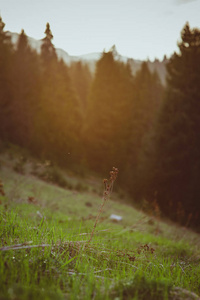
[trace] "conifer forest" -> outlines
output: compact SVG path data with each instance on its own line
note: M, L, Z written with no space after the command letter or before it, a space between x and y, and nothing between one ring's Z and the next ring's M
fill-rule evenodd
M82 174L92 171L100 175L105 174L115 165L119 170L118 185L129 193L134 204L141 205L145 202L158 206L163 216L181 224L188 222L192 227L200 228L200 218L200 29L190 27L189 23L185 24L180 34L178 47L179 51L170 57L166 65L167 74L164 85L158 74L149 70L147 62L143 62L136 74L132 73L129 62L125 63L116 58L115 51L103 52L97 63L94 73L81 61L66 65L63 60L58 59L53 42L53 36L49 23L47 23L43 39L40 54L31 48L24 30L20 34L16 45L12 44L9 36L4 28L5 24L0 17L0 138L1 144L14 144L26 149L34 156L44 160L51 161L64 169L72 169Z

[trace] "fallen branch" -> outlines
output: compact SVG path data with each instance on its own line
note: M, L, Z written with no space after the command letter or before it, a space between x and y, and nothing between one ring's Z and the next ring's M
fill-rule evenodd
M71 272L67 272L67 274L72 275L77 275L86 276L89 274L87 273L79 273L73 272L69 271ZM113 281L113 279L108 277L98 276L99 275L94 275L95 278L104 279L104 280L107 279Z
M47 247L52 246L48 244L34 245L28 245L24 243L23 244L19 244L11 246L8 246L0 248L0 251L16 250L21 249L27 249L41 247Z
M113 229L111 228L107 229L105 229L97 231L92 234L97 234L101 232L105 232ZM74 235L72 237L84 235L90 235L93 233L90 232L88 233L82 233Z

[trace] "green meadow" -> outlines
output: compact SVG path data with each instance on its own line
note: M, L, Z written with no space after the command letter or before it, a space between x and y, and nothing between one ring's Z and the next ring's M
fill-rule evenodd
M0 267L0 300L34 299L41 300L54 299L153 299L199 299L200 291L200 235L190 230L186 227L181 227L167 220L162 220L159 214L153 210L149 210L148 214L141 208L132 206L127 194L117 188L117 178L114 184L113 192L101 208L104 190L103 179L93 174L80 174L80 172L66 172L54 166L49 162L39 162L29 157L25 157L19 150L3 152L0 156ZM112 214L123 217L120 221L109 218ZM100 210L101 214L94 230L95 220ZM106 179L110 174L105 174Z

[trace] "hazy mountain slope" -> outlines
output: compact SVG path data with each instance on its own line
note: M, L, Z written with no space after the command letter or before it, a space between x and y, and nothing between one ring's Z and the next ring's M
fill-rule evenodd
M96 63L99 59L101 55L101 53L93 53L85 54L78 56L69 55L66 51L62 49L56 48L56 52L59 59L63 59L64 62L68 65L69 65L73 62L77 61L81 61L84 63L88 64L91 71L94 72ZM152 71L156 70L163 84L165 83L166 71L165 65L166 65L167 60L160 61L156 59L154 62L148 61L148 65L151 72ZM127 62L129 63L133 74L135 74L140 68L143 61L139 60L137 60L120 55L117 51L115 46L114 46L110 49L115 52L115 55L117 59L126 63ZM42 40L37 40L31 37L28 37L28 39L30 46L34 49L39 53L40 53L40 49L42 42ZM11 36L12 44L16 44L19 35L18 33L14 33L7 31L7 34Z

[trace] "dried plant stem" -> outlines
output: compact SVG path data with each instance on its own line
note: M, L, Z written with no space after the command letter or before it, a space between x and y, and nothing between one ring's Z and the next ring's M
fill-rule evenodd
M92 238L94 234L95 229L97 225L98 221L103 210L103 208L107 200L107 197L103 197L103 200L101 206L100 206L98 214L95 221L93 229L91 233L90 238L88 241L88 245L92 239Z
M94 224L93 229L91 233L90 237L87 243L88 246L93 237L95 229L99 220L100 216L103 211L104 206L113 190L114 181L116 180L118 172L118 169L114 167L110 173L110 179L104 179L104 191L102 201L102 203L100 207Z

